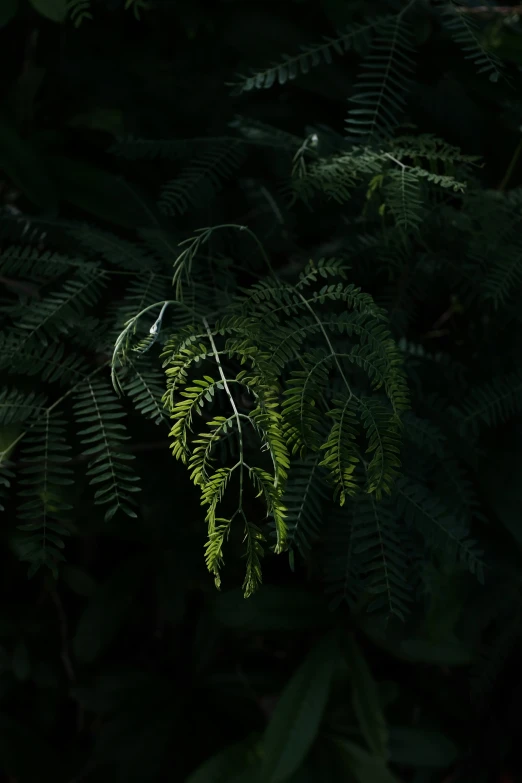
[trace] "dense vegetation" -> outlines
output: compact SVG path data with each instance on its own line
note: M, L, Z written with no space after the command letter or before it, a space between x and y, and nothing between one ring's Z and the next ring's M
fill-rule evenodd
M190 783L487 783L522 773L519 723L522 580L520 415L522 411L521 330L522 222L522 26L516 5L436 0L292 0L275 4L235 0L2 0L0 7L0 490L3 600L0 610L0 769L6 782L186 781Z

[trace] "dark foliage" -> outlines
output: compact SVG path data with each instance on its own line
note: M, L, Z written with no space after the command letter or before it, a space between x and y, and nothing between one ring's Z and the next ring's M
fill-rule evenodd
M0 490L3 601L0 606L0 771L9 783L135 781L205 783L484 783L521 778L518 662L522 597L521 458L522 371L518 298L522 283L521 7L468 0L291 0L275 4L235 0L3 0L0 11Z

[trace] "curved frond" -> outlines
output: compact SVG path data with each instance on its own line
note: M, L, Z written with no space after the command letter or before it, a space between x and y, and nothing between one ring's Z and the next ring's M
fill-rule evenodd
M412 58L413 48L411 31L402 11L399 15L380 26L369 53L363 63L361 73L350 101L350 109L348 114L346 127L348 136L356 143L369 145L383 138L387 138L393 135L403 112L405 104L405 96L411 87L414 64Z
M377 502L373 495L366 498L360 498L354 503L352 544L354 556L359 557L359 570L361 581L361 591L374 596L367 606L368 611L384 610L387 615L394 615L403 621L409 612L409 604L412 599L411 589L406 577L409 566L403 541L404 532L400 530L395 505L389 500Z
M301 51L295 55L284 55L280 63L274 64L263 70L256 71L251 76L241 76L237 82L229 85L233 90L233 96L257 89L269 89L276 83L283 84L294 79L299 75L308 73L310 69L323 63L330 64L334 53L341 56L351 49L359 49L367 44L372 31L378 26L383 24L383 16L372 21L361 24L352 24L346 31L335 38L325 36L321 43L301 47Z
M121 421L126 415L110 387L101 379L95 378L85 382L82 389L77 393L74 407L76 423L82 428L77 432L83 447L82 455L88 458L87 475L90 479L90 484L95 487L95 503L108 506L104 518L109 521L119 510L131 517L136 517L134 493L140 491L136 484L138 478L128 464L135 456L125 451L124 442L129 439L124 426Z
M18 482L21 501L18 511L18 518L24 522L17 527L26 534L19 545L21 549L21 559L30 564L29 574L33 575L42 566L48 567L57 575L57 564L65 559L62 553L64 546L63 538L69 534L66 524L67 517L72 509L65 492L64 488L74 483L73 472L69 466L71 448L65 441L66 423L62 418L46 413L31 429L24 437L20 454L21 467Z

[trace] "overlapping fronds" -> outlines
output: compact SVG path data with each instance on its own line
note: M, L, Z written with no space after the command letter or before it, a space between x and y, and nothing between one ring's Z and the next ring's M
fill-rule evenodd
M385 315L370 296L352 284L328 281L346 277L345 265L337 259L323 259L308 264L293 287L271 276L243 291L213 325L205 318L172 334L162 352L168 381L164 401L172 419L173 455L187 465L193 482L200 487L209 531L206 562L218 582L224 544L235 519L244 520L247 549L246 593L250 593L260 581L259 558L265 534L244 512L246 482L249 478L258 497L262 498L276 534L275 552L280 552L289 546L305 551L317 535L324 478L333 486L333 496L343 505L347 497L365 491L379 499L383 493L390 493L399 468L400 415L408 406L408 395L399 352L387 328ZM230 468L216 462L221 441L232 434L237 443L238 460ZM228 495L237 492L236 511L226 519L217 515L226 487ZM343 395L329 399L329 380L332 373L341 381ZM354 471L362 461L361 451L367 451L366 482L356 481ZM253 430L259 440L261 460L245 448ZM310 496L308 503L299 497L304 483ZM302 462L292 465L289 454L299 454ZM245 369L232 369L237 362Z
M459 518L453 510L448 510L437 497L430 493L427 488L404 477L398 483L396 491L397 495L399 512L404 518L409 527L422 535L429 547L442 553L444 558L463 563L480 581L484 581L484 566L483 553L475 541L469 538L469 530L463 518Z
M199 154L192 159L176 178L165 184L159 199L159 207L164 214L172 216L184 214L190 207L197 208L212 200L221 187L224 181L232 176L242 163L244 156L244 145L235 140L226 140L222 142L218 141L206 145Z
M354 504L352 542L354 556L358 558L358 567L361 592L371 595L371 599L367 605L367 611L383 611L386 616L394 615L403 620L409 611L409 604L412 599L412 591L407 579L408 569L407 550L404 545L404 532L401 528L395 505L390 499L378 503L373 495L356 500Z
M459 409L455 409L457 420L464 432L476 433L481 425L491 427L519 413L522 409L522 375L519 370L512 373L498 377L487 383L477 386L472 389Z

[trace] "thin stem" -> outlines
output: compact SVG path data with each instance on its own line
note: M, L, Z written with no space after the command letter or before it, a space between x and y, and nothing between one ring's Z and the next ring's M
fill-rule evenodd
M352 393L350 385L339 362L337 354L322 323L313 309L305 298L300 292L296 291L296 292L301 300L305 305L318 325L329 348L332 356L335 362L341 377L349 393L351 399Z
M203 323L207 333L208 338L210 342L218 370L225 390L228 396L237 424L238 430L239 452L240 478L239 505L239 509L242 509L244 464L243 460L244 456L243 437L241 422L241 415L238 410L232 395L224 372L222 366L212 333L206 318L204 318Z

